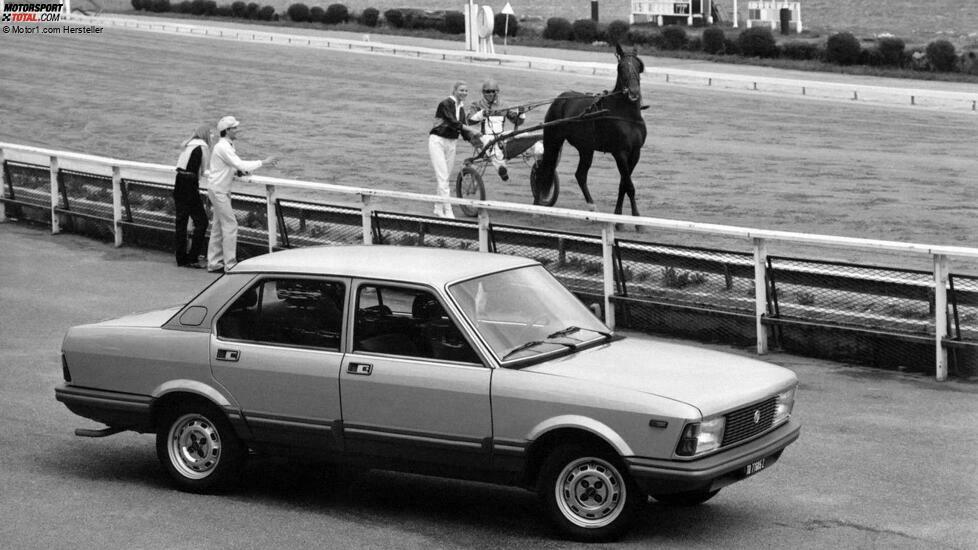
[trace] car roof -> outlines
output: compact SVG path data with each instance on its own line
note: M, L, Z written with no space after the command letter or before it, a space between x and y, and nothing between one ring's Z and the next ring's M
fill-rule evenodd
M439 286L459 280L518 267L539 264L534 260L518 256L439 248L374 245L356 245L352 246L321 246L290 249L262 255L242 261L232 268L232 273L267 273L326 274L339 276L395 280L421 283Z

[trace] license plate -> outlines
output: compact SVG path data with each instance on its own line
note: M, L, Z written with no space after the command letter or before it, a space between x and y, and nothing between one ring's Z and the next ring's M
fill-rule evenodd
M764 469L765 467L765 459L761 459L749 464L745 468L745 475L750 476Z

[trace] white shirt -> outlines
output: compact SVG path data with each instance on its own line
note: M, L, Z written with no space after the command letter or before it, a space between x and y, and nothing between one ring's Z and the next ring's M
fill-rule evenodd
M223 136L214 147L210 158L208 180L208 188L214 191L229 194L232 181L236 171L251 172L262 166L262 161L244 161L238 157L230 140Z

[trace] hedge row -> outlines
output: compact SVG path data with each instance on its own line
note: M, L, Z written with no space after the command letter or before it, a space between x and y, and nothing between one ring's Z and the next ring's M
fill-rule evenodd
M727 38L722 28L710 27L703 30L701 37L689 37L685 27L673 25L657 28L637 26L633 27L623 21L613 21L605 25L586 19L570 22L566 18L549 18L541 36L548 39L591 43L597 41L650 46L662 50L679 50L701 52L716 55L737 55L749 57L820 61L842 65L864 65L929 71L978 73L978 56L973 52L958 54L950 42L942 39L932 42L920 50L907 50L903 40L892 36L881 37L870 47L864 48L856 37L847 32L834 33L822 44L799 40L778 44L771 29L766 27L754 27L740 32L735 39Z

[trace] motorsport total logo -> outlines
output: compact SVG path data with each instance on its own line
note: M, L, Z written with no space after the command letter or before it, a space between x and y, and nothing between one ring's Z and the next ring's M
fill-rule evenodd
M64 7L64 3L36 3L0 0L0 5L2 5L2 22L25 23L50 22L57 22L61 20L62 14Z

